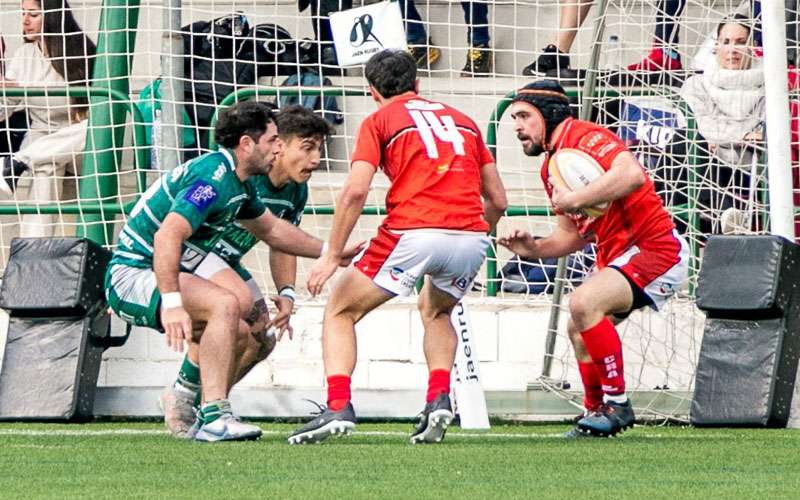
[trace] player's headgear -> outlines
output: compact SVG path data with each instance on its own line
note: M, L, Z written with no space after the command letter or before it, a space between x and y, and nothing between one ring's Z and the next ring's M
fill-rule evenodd
M545 135L544 140L546 144L549 141L553 131L563 121L572 115L569 100L563 88L556 82L552 80L542 80L530 83L517 91L517 95L512 99L512 103L520 101L528 103L532 105L538 109L542 116L545 124Z

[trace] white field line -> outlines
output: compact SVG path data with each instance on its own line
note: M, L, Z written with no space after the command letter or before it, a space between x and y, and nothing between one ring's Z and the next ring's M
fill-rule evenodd
M48 430L26 429L0 429L0 436L9 436L22 437L26 436L39 437L83 437L106 436L153 436L168 435L167 430L147 429L58 429ZM470 439L509 439L532 440L563 439L563 433L470 433L452 432L447 435L448 440L465 438ZM635 430L624 433L635 438L657 439L736 439L737 435L697 432L686 434L681 433L671 434L641 434ZM398 431L355 431L353 435L370 436L409 437L410 433ZM271 436L282 435L288 437L289 433L285 431L269 430L264 430L262 434Z

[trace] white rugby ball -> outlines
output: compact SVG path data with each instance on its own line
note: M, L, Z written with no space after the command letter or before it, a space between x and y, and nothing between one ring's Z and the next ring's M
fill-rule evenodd
M571 148L565 148L557 151L550 160L548 166L548 172L557 182L573 191L581 189L585 187L605 173L605 171L595 159L582 151ZM610 204L607 202L596 206L583 208L584 213L592 217L597 217L603 214Z

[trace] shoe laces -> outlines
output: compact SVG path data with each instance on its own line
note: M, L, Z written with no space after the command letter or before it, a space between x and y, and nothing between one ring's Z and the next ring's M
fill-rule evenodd
M474 63L479 61L484 57L483 50L484 49L476 48L470 48L468 52L468 59L469 61Z
M313 400L305 398L303 398L303 401L306 401L312 404L316 407L316 409L311 411L310 415L314 416L314 417L322 415L328 409L326 405L321 404Z

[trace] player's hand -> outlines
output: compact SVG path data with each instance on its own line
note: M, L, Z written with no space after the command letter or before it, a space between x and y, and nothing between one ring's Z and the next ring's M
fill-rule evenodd
M364 248L366 244L365 240L355 244L346 246L343 251L341 257L339 261L339 266L344 267L348 266L354 257L358 255Z
M315 297L321 292L325 284L335 272L340 263L339 259L325 254L316 260L309 273L307 283L307 287L311 295Z
M535 252L537 243L533 236L528 232L520 230L515 230L512 234L500 237L496 240L498 244L508 249L515 254L527 259L536 258Z
M581 210L582 206L578 202L578 197L575 192L568 189L559 182L552 182L552 191L551 200L554 208L564 213L575 213Z
M276 307L278 312L277 313L268 324L267 328L272 329L277 331L277 340L280 341L285 333L288 333L289 339L293 339L293 329L290 324L290 318L293 312L294 306L294 302L289 297L277 295L274 295L270 297Z
M174 307L176 308L161 309L161 322L165 331L165 335L168 346L174 351L179 352L183 352L184 348L184 341L191 341L192 337L192 324L190 316L183 307Z

